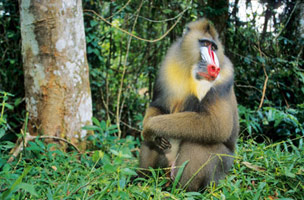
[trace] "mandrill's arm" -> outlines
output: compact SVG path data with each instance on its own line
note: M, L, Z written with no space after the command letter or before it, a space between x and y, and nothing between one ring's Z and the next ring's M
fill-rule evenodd
M143 126L145 127L147 123L151 118L159 115L163 115L163 113L158 109L154 107L149 107L146 111L146 113L143 120Z
M163 113L157 108L153 107L149 107L146 112L143 122L143 126L145 127L147 123L151 118L156 116L163 115ZM167 139L162 137L163 136L156 136L158 137L154 137L154 140L155 144L159 149L164 150L172 147L170 143ZM152 135L148 135L147 137L147 132L145 135L143 134L145 140L147 141L150 139L146 139L153 137Z
M184 112L172 114L159 115L148 119L145 121L143 135L146 140L153 140L157 137L171 138L187 140L208 143L221 143L227 141L231 135L232 129L233 129L234 117L237 109L232 97L227 99L218 99L216 103L215 103L209 107L208 112Z

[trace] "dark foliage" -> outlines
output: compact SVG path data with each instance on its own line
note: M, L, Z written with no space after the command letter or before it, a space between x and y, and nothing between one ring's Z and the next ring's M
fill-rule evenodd
M5 91L15 95L15 99L14 102L9 102L14 105L13 109L7 111L8 119L10 123L9 130L11 132L19 132L22 125L24 116L25 104L23 100L24 94L24 83L22 63L21 54L21 38L20 27L19 6L17 2L18 1L0 0L0 50L1 54L0 59L0 91ZM5 140L12 140L16 137L12 134L5 136Z
M278 5L267 1L260 1L268 10L267 24L274 23L271 30L265 25L262 30L258 31L257 13L249 13L254 17L248 21L238 18L238 6L231 4L228 12L227 1L219 1L215 3L211 1L161 1L157 0L149 1L97 1L83 0L85 26L87 45L87 55L90 67L90 77L95 116L114 125L119 117L123 138L127 135L139 136L144 111L151 99L157 70L168 48L183 32L185 24L200 17L208 17L223 31L220 35L225 44L226 54L232 59L235 66L236 78L235 88L239 103L242 129L241 133L246 136L255 136L263 134L275 140L291 137L303 136L303 98L304 93L303 56L303 38L299 37L299 28L300 10L298 1L279 1ZM0 90L15 94L14 101L8 102L14 106L14 111L9 111L8 119L10 126L9 132L18 133L21 127L24 116L24 105L23 101L24 93L21 56L20 31L18 5L16 1L0 0L1 23L0 28L0 47L2 54L0 58L1 65L0 72ZM114 27L116 26L142 38L151 39L159 38L173 26L180 16L183 16L171 32L161 41L151 43L133 38ZM89 10L94 10L114 26L109 26L97 16L92 14ZM276 15L279 5L284 5L284 10L280 15ZM262 97L267 73L268 79L265 89L265 98ZM262 109L258 109L262 98L264 101ZM121 97L117 97L121 90ZM246 6L251 4L248 0ZM241 1L235 1L236 5ZM228 20L218 20L220 18Z

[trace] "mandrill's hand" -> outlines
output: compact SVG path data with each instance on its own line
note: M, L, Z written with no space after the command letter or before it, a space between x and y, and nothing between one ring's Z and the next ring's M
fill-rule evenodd
M142 133L143 137L145 141L150 141L154 143L160 150L164 150L172 148L171 147L171 146L170 142L166 138L158 136L155 135L152 130L146 127L145 127Z
M155 140L155 144L159 149L163 150L163 151L171 148L171 144L166 138L160 137L156 137Z

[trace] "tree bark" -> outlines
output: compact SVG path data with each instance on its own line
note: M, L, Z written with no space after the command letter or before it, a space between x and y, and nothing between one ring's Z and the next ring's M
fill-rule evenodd
M20 9L23 65L25 81L25 92L26 108L29 113L28 129L31 135L48 135L66 138L76 143L87 135L87 131L81 129L83 125L91 124L92 110L92 104L90 87L89 82L89 72L86 55L86 49L82 5L81 0L21 0Z

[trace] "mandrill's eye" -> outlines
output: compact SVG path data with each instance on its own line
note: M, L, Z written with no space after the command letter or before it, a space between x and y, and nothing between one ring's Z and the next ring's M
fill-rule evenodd
M210 41L204 39L200 39L199 42L202 47L207 47L211 44Z
M199 39L200 46L205 47L209 47L211 44L211 49L214 51L218 49L216 43L214 41L207 39Z

